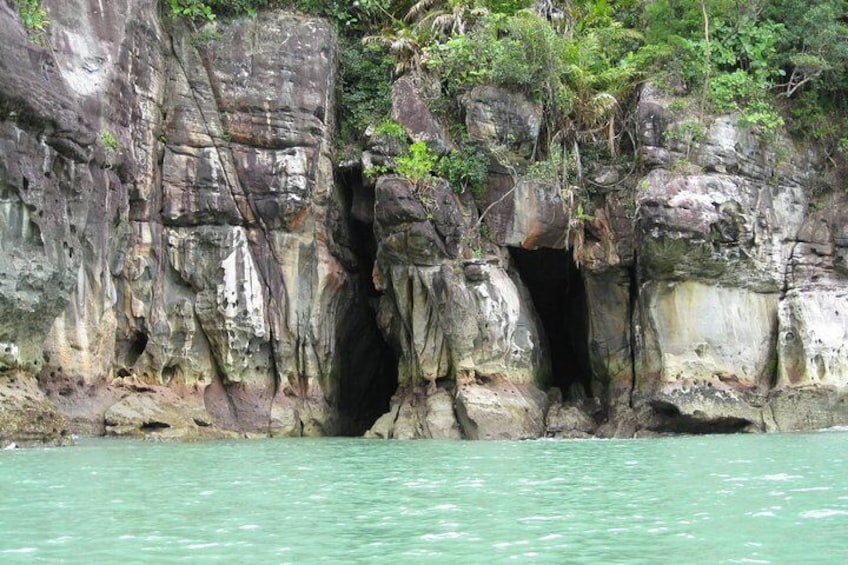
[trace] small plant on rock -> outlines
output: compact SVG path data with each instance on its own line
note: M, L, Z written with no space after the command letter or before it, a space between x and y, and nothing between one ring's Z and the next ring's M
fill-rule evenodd
M112 153L120 149L120 143L111 132L105 130L101 132L101 140L107 153L111 154Z
M455 192L462 193L468 190L475 196L481 196L484 189L484 181L488 172L489 162L484 153L479 149L471 145L462 145L457 149L453 150L439 159L436 168L437 173L448 181Z
M410 145L408 152L395 158L395 166L397 173L409 179L416 188L420 188L425 181L430 177L437 161L437 157L429 148L425 142L419 141Z
M401 142L405 142L407 137L403 126L391 120L385 120L374 129L374 134L378 136L384 136Z
M41 5L41 0L14 0L23 25L32 41L42 46L45 41L44 37L49 22L46 12Z

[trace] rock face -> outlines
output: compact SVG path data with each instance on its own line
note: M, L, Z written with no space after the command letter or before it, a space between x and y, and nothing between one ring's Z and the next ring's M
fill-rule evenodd
M474 230L476 215L472 202L463 200L443 183L417 188L403 177L386 176L379 179L376 186L374 229L378 243L374 275L382 292L377 309L380 328L399 353L398 383L413 387L428 383L430 391L436 391L439 381L450 385L456 404L457 416L466 437L507 438L539 437L543 418L543 409L525 398L536 393L543 395L537 388L547 371L535 313L521 281L510 269L508 257L498 253L485 260L464 258L470 244L467 239ZM502 389L500 401L494 402L485 395L494 393L486 382L495 378L509 384ZM425 431L412 437L433 437ZM528 417L539 420L535 424L526 422ZM528 416L523 411L532 409L532 414ZM431 212L425 203L432 203Z
M162 16L154 0L43 0L51 23L44 47L31 42L9 3L0 3L0 436L0 441L65 443L74 432L189 439L251 433L288 436L362 434L386 438L505 439L714 431L803 429L848 423L848 196L822 190L820 159L781 136L765 138L726 115L697 122L654 87L645 87L638 109L640 159L646 168L629 175L612 168L586 172L599 189L590 202L577 203L573 189L524 175L527 163L539 157L542 108L521 95L496 87L478 87L462 100L467 135L491 160L484 193L475 197L436 178L417 183L389 174L369 183L357 168L335 169L338 50L334 29L322 20L276 11L211 24L197 32ZM438 154L457 146L448 128L427 109L427 82L407 75L394 84L391 113L413 140L427 141ZM363 163L389 163L399 148L376 142L363 153ZM552 385L562 389L565 399L542 392Z
M351 255L343 199L336 186L331 151L335 131L336 33L323 21L277 12L225 23L199 35L161 18L156 2L119 2L93 8L81 0L72 3L44 2L51 21L48 49L30 43L11 9L0 8L0 39L3 43L0 143L0 189L3 205L0 301L3 366L39 374L43 390L80 428L124 434L144 430L208 427L295 435L349 433L362 427L345 408L362 401L385 367L369 350L383 343L374 321L363 323L367 309L357 276L345 261ZM151 389L127 399L118 378Z
M830 195L824 204L832 213L815 212L819 205L811 200L817 180L815 156L800 152L785 136L767 140L738 124L733 116L717 116L694 140L680 133L693 130L692 122L669 115L662 95L650 88L643 93L641 111L645 158L657 165L642 181L636 196L638 212L636 226L639 293L635 325L637 349L635 396L643 402L690 417L735 418L740 425L763 429L793 429L832 425L846 420L845 399L848 375L845 369L845 271L840 267L843 223L833 216L845 207L844 196ZM788 401L805 416L798 418L785 410Z
M72 441L66 420L44 394L33 377L19 372L6 372L0 378L0 402L2 406L0 413L0 446L5 447L11 444L20 446L53 445L67 445Z

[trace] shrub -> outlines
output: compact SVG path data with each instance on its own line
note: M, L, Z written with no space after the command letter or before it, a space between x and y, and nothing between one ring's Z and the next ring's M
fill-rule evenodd
M745 109L742 114L740 121L744 124L755 128L762 134L769 138L773 138L780 128L784 126L784 120L772 104L764 100L753 100Z
M341 80L342 85L340 106L342 140L353 141L370 125L385 120L391 110L391 84L392 62L383 46L376 44L363 45L358 39L342 36L340 40Z
M201 20L212 21L217 17L211 6L203 0L168 0L168 4L170 9L170 13L172 17L183 17L194 20Z
M400 141L402 142L406 141L407 136L403 126L393 120L387 119L378 125L374 130L375 135L380 136L384 136L396 141Z
M435 154L431 151L425 142L419 141L410 145L408 152L395 158L395 164L397 173L407 178L418 188L425 179L429 178L436 164L437 158Z
M468 190L475 196L481 196L484 188L484 181L488 172L489 161L483 152L475 146L466 143L460 145L458 149L453 150L439 158L435 171L440 176L447 179L454 191L460 193Z
M437 72L448 96L456 96L464 90L489 81L491 77L491 67L495 49L493 39L485 33L479 31L471 35L461 35L451 38L447 41L425 49L428 58L427 67L431 70Z

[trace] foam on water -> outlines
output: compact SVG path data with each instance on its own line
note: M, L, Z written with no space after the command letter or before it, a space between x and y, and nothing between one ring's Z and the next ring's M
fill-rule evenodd
M22 548L8 549L0 551L0 553L11 554L21 554L32 553L38 551L38 548L34 547L24 547Z
M831 426L833 427L823 428L817 431L822 432L838 432L836 433L844 432L848 432L848 426Z
M802 478L802 477L785 473L779 473L777 474L766 475L762 477L762 480L769 481L790 481Z
M825 509L815 510L806 511L799 514L803 518L812 518L817 519L824 518L828 518L836 516L848 516L848 510Z

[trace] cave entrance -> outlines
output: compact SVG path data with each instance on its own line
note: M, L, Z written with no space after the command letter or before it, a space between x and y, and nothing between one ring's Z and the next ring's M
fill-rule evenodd
M126 343L125 357L127 367L132 367L143 353L146 349L148 341L148 335L143 331L137 329Z
M389 410L390 401L397 388L397 375L398 359L396 353L383 337L376 322L377 307L381 293L374 286L372 272L377 252L377 245L373 228L374 188L363 184L361 166L351 166L337 171L338 191L343 211L344 225L338 231L336 241L344 251L340 258L355 280L355 301L351 304L344 331L340 332L337 347L340 371L338 397L338 409L341 422L340 431L342 435L359 436L369 429L378 418Z
M578 400L584 395L591 396L599 391L591 391L591 369L588 346L588 314L585 288L581 274L568 251L551 249L528 250L510 247L510 255L521 278L529 291L544 333L543 339L550 355L551 365L551 378L548 384L560 388L565 399Z

